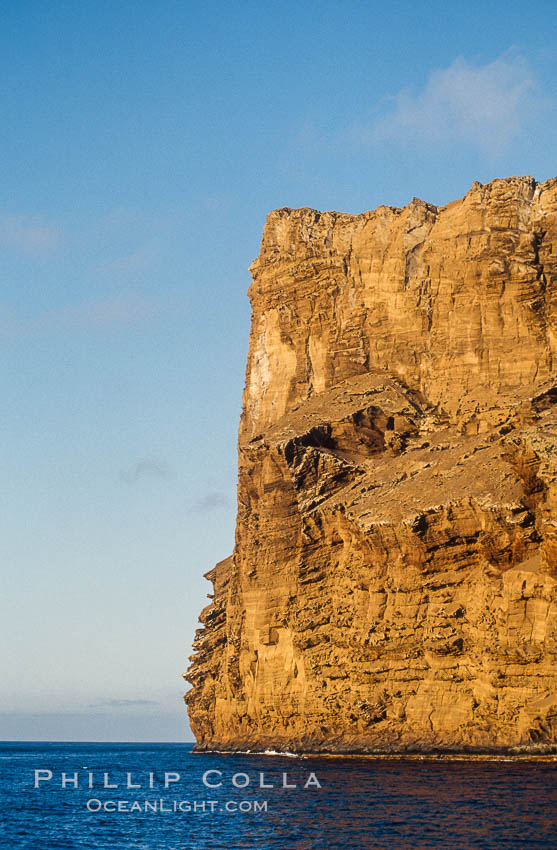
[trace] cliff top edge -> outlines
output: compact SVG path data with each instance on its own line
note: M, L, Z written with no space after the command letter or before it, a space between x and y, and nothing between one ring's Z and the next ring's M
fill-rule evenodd
M460 202L472 194L479 191L490 192L505 185L512 186L523 186L531 189L533 195L536 190L539 194L544 190L551 187L557 183L557 176L540 183L533 177L529 175L500 178L495 178L485 184L475 180L470 189L461 197L443 204L437 205L414 196L408 204L401 206L381 204L374 208L365 210L360 213L349 213L336 210L320 210L310 207L291 207L285 206L276 208L270 211L267 216L268 223L273 217L299 217L308 213L319 216L332 216L336 218L356 219L369 216L383 210L388 210L394 212L400 212L414 205L424 205L433 210L441 210L452 204Z

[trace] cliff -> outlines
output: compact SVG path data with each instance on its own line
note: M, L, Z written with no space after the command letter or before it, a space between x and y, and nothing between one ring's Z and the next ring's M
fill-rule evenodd
M415 199L404 209L385 207L359 215L280 209L269 214L249 293L253 312L239 442L238 511L234 553L206 575L214 583L214 596L201 615L187 678L193 686L185 698L198 749L262 749L341 752L537 748L557 745L557 269L557 178L541 184L526 176L475 184L464 198L439 208Z

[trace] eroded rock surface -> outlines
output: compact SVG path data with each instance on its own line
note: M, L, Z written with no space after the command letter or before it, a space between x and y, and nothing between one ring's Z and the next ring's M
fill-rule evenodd
M404 209L385 207L358 216L283 208L269 214L250 290L253 315L239 443L238 517L234 553L206 575L214 584L214 597L202 613L187 678L193 686L186 699L198 749L271 749L342 752L538 748L557 743L557 285L557 178L538 185L532 178L511 178L473 187L463 199L439 208L415 199Z

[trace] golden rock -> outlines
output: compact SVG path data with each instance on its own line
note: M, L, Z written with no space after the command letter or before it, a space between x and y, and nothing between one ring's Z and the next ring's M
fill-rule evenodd
M202 613L187 679L194 685L185 698L198 749L328 752L493 751L557 749L557 178L540 184L524 176L475 184L464 198L439 208L415 199L404 209L385 207L359 215L280 208L268 216L249 294L253 311L239 442L238 513L234 553L206 575L214 583L214 598Z

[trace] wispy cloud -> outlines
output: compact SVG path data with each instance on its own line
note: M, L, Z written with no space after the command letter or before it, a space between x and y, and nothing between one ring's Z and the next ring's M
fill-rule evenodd
M213 491L208 493L194 504L192 507L192 511L197 512L208 512L228 506L229 502L225 495L221 492L217 491Z
M409 90L401 91L384 104L384 112L359 133L361 140L374 143L387 143L439 145L464 142L487 153L496 155L503 152L516 137L532 129L532 123L540 117L549 99L543 92L525 58L512 49L492 62L484 65L475 65L459 57L447 68L432 71L424 88L416 93Z
M220 198L216 196L207 196L202 199L203 208L209 212L217 212L222 210L226 203Z
M170 225L162 219L134 210L119 208L94 222L82 227L70 224L63 230L50 224L38 216L11 215L0 213L0 255L11 249L27 255L26 262L35 261L37 269L25 292L37 291L35 306L30 298L25 308L22 299L13 298L11 291L17 292L17 283L6 289L5 304L0 303L0 340L19 340L50 332L73 331L84 332L117 330L121 328L145 326L157 319L173 317L187 309L188 301L185 289L168 289L166 262L168 256ZM59 247L63 247L63 265L53 266L43 280L43 263L47 260L57 262L60 258Z
M157 478L168 478L170 475L170 470L167 464L163 461L155 457L143 457L127 469L121 470L120 475L121 480L128 484L135 484L142 479Z
M121 206L110 210L82 230L75 233L75 247L91 261L91 271L100 281L110 281L117 286L136 286L139 279L150 279L168 248L168 237L174 224L170 216L162 216L141 209Z
M141 707L151 707L158 706L159 702L153 700L143 699L108 699L89 705L89 708L118 708Z
M159 258L159 250L155 242L151 241L131 252L112 260L100 264L96 271L101 280L108 280L121 285L132 284L140 278L148 276L155 266Z
M129 324L134 325L141 324L150 319L158 312L161 306L157 299L137 292L127 292L72 307L66 308L58 313L59 318L65 319L67 324L73 324L78 327L85 326L105 327L113 325Z
M108 297L60 308L44 315L42 318L45 323L51 322L79 329L92 328L105 328L114 325L133 325L142 324L153 317L161 308L156 298L150 297L139 292L123 292Z
M63 244L64 234L61 228L47 222L39 217L35 216L0 213L0 246L18 251L27 254L47 254L55 251Z
M33 315L18 313L12 310L0 308L0 338L8 339L19 339L54 330L74 330L84 332L95 330L107 330L123 326L140 326L146 324L163 311L167 307L162 300L139 292L128 291L105 297L61 306L48 310L44 310Z

